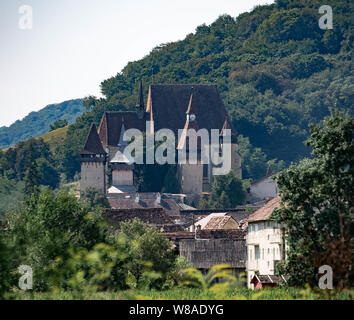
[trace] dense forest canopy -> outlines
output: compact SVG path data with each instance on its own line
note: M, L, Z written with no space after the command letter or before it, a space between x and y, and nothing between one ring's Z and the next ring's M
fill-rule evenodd
M188 35L184 40L160 45L155 48L145 57L138 61L128 63L124 69L115 76L102 82L101 87L104 98L97 99L90 97L85 101L90 110L81 116L69 129L66 141L61 148L63 169L70 179L79 169L79 159L77 154L83 143L91 122L98 124L104 111L134 109L139 80L143 81L146 95L150 83L204 83L217 85L233 123L239 133L249 138L251 145L262 150L267 156L266 162L273 159L283 160L288 164L310 155L310 149L303 144L309 133L309 122L317 122L327 115L331 107L348 110L353 114L354 79L352 58L353 30L353 7L349 1L341 0L327 2L333 8L333 30L323 30L319 28L318 21L321 16L318 10L323 3L319 1L298 0L294 1L280 0L271 5L260 6L248 13L244 13L235 18L227 15L221 16L212 24L198 26L195 32Z

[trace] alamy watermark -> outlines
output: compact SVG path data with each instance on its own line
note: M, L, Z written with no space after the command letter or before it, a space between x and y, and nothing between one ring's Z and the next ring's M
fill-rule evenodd
M325 30L329 29L333 29L333 12L331 6L327 5L322 5L319 9L319 13L322 14L323 14L320 18L318 22L319 26L320 29Z
M333 271L331 266L327 265L324 265L319 268L319 274L324 274L320 277L319 282L319 288L322 289L333 289Z
M23 275L20 277L18 285L21 290L31 290L33 287L33 271L31 267L27 265L20 265L18 269L18 272Z
M218 129L211 129L210 132L206 129L201 129L197 130L193 129L179 129L177 141L173 131L165 128L152 133L146 133L145 146L146 154L144 162L144 144L143 133L137 129L129 129L124 132L123 140L130 143L124 149L124 154L130 163L143 164L152 164L156 163L161 165L168 164L175 164L177 159L177 164L212 164L212 175L224 175L229 173L231 169L231 129L226 129L222 131L222 136ZM146 132L149 132L153 122L146 121ZM155 141L160 143L155 149Z
M28 5L23 5L19 7L19 11L20 16L19 20L18 25L21 30L32 30L33 26L33 10L32 6Z

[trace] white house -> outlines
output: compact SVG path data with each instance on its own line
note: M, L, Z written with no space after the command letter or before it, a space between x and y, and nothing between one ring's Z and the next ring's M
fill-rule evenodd
M285 228L273 221L269 220L270 217L274 209L280 206L280 197L278 196L271 200L264 206L248 217L248 233L246 239L247 250L248 254L247 271L248 287L253 288L251 281L255 275L274 275L276 270L275 267L277 262L285 259L286 250L285 237Z

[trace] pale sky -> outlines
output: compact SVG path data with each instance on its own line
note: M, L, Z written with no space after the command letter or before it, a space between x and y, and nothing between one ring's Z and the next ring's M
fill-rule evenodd
M194 32L196 27L204 23L211 24L220 14L228 14L234 17L246 11L250 11L256 5L273 3L273 0L177 0L20 0L0 0L0 126L9 125L15 121L22 118L32 111L37 111L49 104L91 95L100 96L100 82L118 73L128 62L141 59L159 44L181 40L188 34ZM33 16L32 30L21 30L19 21L23 15L18 11L22 5L31 5Z

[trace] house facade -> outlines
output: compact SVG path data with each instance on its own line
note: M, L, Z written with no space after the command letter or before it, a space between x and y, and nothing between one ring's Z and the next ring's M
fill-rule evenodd
M176 151L183 149L189 152L189 138L187 134L188 129L206 129L210 138L212 129L220 130L220 139L221 143L226 129L231 129L231 169L237 177L241 178L241 158L238 152L237 134L230 121L216 86L212 85L162 85L158 84L150 85L149 88L146 107L144 101L142 84L140 83L138 98L134 111L116 111L104 113L98 127L92 126L81 154L81 193L88 188L97 188L104 192L115 193L131 193L136 191L134 185L134 166L124 156L124 150L127 145L123 140L124 133L129 129L137 129L143 133L153 134L162 129L169 129L173 132L176 139ZM212 171L213 165L210 161L208 165L201 162L199 155L197 163L189 162L178 164L177 175L181 193L200 196L205 191L209 191L213 178ZM107 176L108 172L112 172L112 178ZM198 139L198 153L201 149ZM108 185L108 181L112 181L112 185Z
M276 269L276 264L280 261L285 260L286 256L285 228L274 221L270 220L270 217L274 209L280 206L280 197L278 196L271 200L264 206L249 216L248 221L248 231L246 241L248 257L247 262L247 271L248 287L254 289L255 279L267 279L270 277L264 278L258 276L271 276L275 275ZM254 278L256 274L258 277Z

